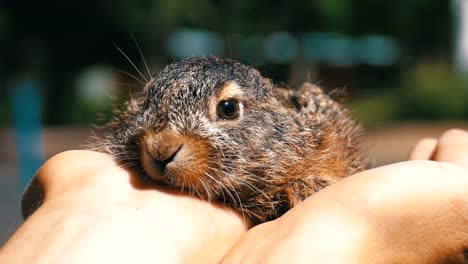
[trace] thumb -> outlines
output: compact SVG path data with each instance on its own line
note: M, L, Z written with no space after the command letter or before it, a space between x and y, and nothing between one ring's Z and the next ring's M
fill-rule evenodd
M440 138L436 148L432 159L436 161L448 162L455 163L468 169L468 132L463 130L457 129L453 129L444 133Z
M83 167L85 165L89 165L104 162L112 162L111 157L107 155L91 151L83 150L71 150L55 155L43 164L23 193L21 204L21 209L24 220L26 219L39 208L45 199L50 196L76 184L76 174L72 173Z

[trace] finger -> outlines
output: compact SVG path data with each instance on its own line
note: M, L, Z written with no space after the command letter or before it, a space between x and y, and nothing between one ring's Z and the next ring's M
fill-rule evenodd
M57 154L44 163L42 167L38 171L35 176L40 183L46 193L50 192L68 185L77 183L77 178L84 181L85 177L81 177L80 173L75 173L82 171L86 168L91 166L109 164L112 162L112 158L106 154L85 150L70 150Z
M414 147L409 156L409 160L430 160L433 155L437 145L437 139L433 138L427 138L420 140Z
M73 171L78 169L86 163L94 163L101 159L107 159L106 155L90 151L80 150L74 150L72 151L67 151L56 155L43 164L25 190L22 197L21 208L23 219L26 219L41 206L44 200L45 196L53 190L59 187L75 180L73 177ZM64 175L68 175L68 177L63 177Z
M457 129L453 129L444 133L440 138L437 145L433 158L433 160L437 161L450 162L459 164L466 167L468 166L468 132L463 130Z

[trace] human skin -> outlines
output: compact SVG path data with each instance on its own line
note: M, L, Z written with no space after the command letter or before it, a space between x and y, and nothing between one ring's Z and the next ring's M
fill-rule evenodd
M191 197L145 185L135 176L115 164L108 155L87 151L62 152L45 163L36 176L45 194L44 202L15 233L0 251L0 263L126 263L130 262L141 263L215 263L221 261L227 263L464 263L463 252L468 246L468 132L453 129L437 139L427 139L420 142L410 155L410 161L390 165L358 173L322 190L274 221L258 225L251 229L242 216L227 208Z
M0 263L185 263L192 259L196 259L203 263L216 263L247 229L247 225L240 216L232 210L191 197L145 185L136 177L129 172L121 168L107 155L89 151L69 151L57 155L46 162L38 172L36 177L43 189L45 195L43 204L23 224L0 251Z
M410 156L410 161L385 166L358 173L324 189L291 210L278 220L254 227L237 243L225 258L223 263L468 263L468 133L460 130L452 130L445 133L438 139L423 139L416 145Z

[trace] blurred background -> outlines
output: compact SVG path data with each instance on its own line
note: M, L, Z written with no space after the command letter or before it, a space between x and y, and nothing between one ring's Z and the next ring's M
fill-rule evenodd
M389 0L317 0L313 1L259 0L255 1L243 0L132 0L31 1L1 0L0 5L0 245L20 225L19 208L21 193L30 178L45 159L63 150L81 148L91 133L91 124L103 124L110 118L112 106L119 105L130 92L142 89L141 74L148 78L139 47L153 74L172 61L194 55L212 54L229 57L252 65L276 82L294 85L308 80L330 90L344 91L346 104L367 129L367 145L376 165L404 160L412 145L421 137L438 135L451 126L468 129L468 0L409 0L399 4Z

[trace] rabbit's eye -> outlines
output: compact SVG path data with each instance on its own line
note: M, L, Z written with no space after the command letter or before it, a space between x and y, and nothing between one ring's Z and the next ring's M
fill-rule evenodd
M234 100L223 100L218 103L217 108L217 116L221 119L234 119L238 117L239 115L239 105L238 101Z

